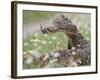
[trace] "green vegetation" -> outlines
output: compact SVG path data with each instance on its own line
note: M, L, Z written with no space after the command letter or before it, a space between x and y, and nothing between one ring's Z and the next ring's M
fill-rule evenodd
M47 12L39 11L29 11L31 10L27 11L26 10L22 12L24 13L23 14L24 24L29 24L27 23L34 22L34 23L37 22L42 21L46 19L49 19L50 16L54 16L55 15L51 12Z
M56 33L48 35L50 34L42 34L38 33L34 34L35 35L25 40L23 46L24 44L24 51L27 52L31 50L37 50L41 53L49 53L47 52L58 50L67 48L67 37L64 33L60 32L58 32Z

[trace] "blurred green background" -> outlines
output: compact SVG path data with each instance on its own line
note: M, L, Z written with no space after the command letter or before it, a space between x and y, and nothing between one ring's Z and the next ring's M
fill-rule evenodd
M54 51L65 49L67 48L67 37L63 32L59 32L51 34L42 34L40 30L40 24L47 25L52 24L53 18L57 15L63 14L69 18L76 26L77 24L77 26L79 30L86 39L90 42L91 38L90 32L91 30L90 23L91 19L91 15L90 14L82 13L69 13L65 12L67 13L61 12L54 12L38 11L25 11L24 9L23 14L23 52L25 55L29 55L28 54L33 52L31 51L36 51L41 54L45 54L49 52ZM31 64L31 62L32 60L28 58L24 57L23 58L23 67L24 69L28 69L39 68L36 64ZM27 60L28 59L30 60Z

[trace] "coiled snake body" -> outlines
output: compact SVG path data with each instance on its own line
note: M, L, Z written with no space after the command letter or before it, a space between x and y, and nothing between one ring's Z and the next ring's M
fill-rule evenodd
M52 25L47 27L48 28L43 28L43 26L41 26L41 29L42 33L46 34L51 33L60 32L64 32L69 38L68 49L56 51L55 52L51 52L47 55L49 55L49 60L52 59L58 59L54 62L64 65L62 66L73 66L86 65L90 65L91 61L90 63L91 59L90 61L91 51L90 44L82 35L77 28L77 26L72 23L71 20L67 19L69 18L63 15L58 15L60 16L56 16L54 20Z

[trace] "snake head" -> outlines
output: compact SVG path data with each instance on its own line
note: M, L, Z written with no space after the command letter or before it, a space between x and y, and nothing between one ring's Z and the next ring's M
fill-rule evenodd
M69 18L63 15L60 15L55 17L51 26L48 26L44 28L43 27L41 24L40 28L41 26L41 32L46 34L49 33L62 32L64 32L68 34L73 33L75 33L77 30L76 24L75 26L71 21L72 20L67 19Z

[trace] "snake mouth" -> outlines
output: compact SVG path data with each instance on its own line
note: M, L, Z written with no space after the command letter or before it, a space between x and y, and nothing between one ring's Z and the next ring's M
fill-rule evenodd
M64 27L52 26L51 26L44 28L41 26L40 25L41 31L44 35L45 34L52 33L59 32L63 31L63 33L65 29L64 28Z
M49 27L43 28L41 25L41 32L45 34L49 33L53 33L57 31L59 29L56 27Z

